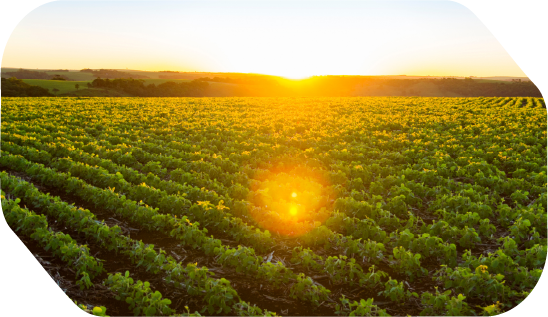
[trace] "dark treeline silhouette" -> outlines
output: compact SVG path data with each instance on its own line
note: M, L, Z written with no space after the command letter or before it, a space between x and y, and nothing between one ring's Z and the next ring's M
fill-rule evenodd
M50 80L57 80L66 81L68 78L65 76L59 75L57 74L53 76Z
M2 77L8 78L12 78L13 77L19 79L42 79L49 80L54 78L54 77L58 78L62 78L62 80L68 80L68 77L67 77L63 75L52 75L45 73L47 72L39 71L35 71L24 69L20 69L14 72L6 72L2 73Z
M182 82L178 83L172 82L166 82L158 85L152 84L145 85L144 80L138 79L103 79L97 78L92 83L88 83L88 88L98 88L118 90L135 96L146 97L198 97L206 95L209 85L207 82L193 80L189 82Z
M54 96L53 94L49 93L48 89L42 87L30 85L26 83L19 79L13 77L11 78L1 78L1 97L39 97Z
M124 72L116 70L106 69L93 70L91 69L83 69L79 72L84 72L91 73L94 77L101 78L109 79L124 78L145 79L150 78L147 76Z

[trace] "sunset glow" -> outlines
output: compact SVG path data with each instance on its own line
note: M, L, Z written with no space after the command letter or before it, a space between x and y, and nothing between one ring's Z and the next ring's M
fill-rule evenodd
M77 310L98 316L146 315L179 316L457 316L534 315L545 306L518 312L515 308L540 301L539 285L545 289L547 199L547 88L541 11L548 1L440 0L102 0L25 0L3 2L0 102L0 205L5 221L1 239L5 250L3 287L10 292L3 309L5 316L49 312L70 316Z
M83 69L88 68L133 69L154 71L167 70L189 72L233 72L277 75L292 79L300 79L314 75L367 75L496 76L526 76L498 42L474 14L462 5L448 1L187 1L159 2L133 1L91 2L82 1L66 2L50 2L29 13L14 30L4 51L2 67Z

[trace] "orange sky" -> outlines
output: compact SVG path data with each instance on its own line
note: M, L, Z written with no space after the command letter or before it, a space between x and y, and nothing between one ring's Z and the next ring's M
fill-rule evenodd
M6 45L1 67L46 68L66 68L71 69L94 68L262 73L297 78L324 74L367 75L495 76L526 76L482 23L465 7L454 2L436 1L419 2L377 1L219 1L141 2L123 1L119 2L51 2L40 7L28 14L15 29Z

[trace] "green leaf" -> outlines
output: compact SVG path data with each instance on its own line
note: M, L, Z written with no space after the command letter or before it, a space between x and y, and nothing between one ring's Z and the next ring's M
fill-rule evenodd
M148 307L145 312L146 316L155 316L156 312L156 308L152 307Z

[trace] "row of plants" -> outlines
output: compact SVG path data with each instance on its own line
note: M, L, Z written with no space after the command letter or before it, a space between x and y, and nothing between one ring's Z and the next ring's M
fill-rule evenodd
M102 242L104 246L130 256L137 266L143 266L155 273L161 270L168 271L167 281L179 282L188 292L192 291L188 282L181 282L180 275L181 266L175 263L171 257L165 257L165 253L161 250L157 253L153 250L153 245L146 245L141 242L129 242L132 246L123 246L128 244L129 238L123 239L117 226L109 228L104 224L98 225L92 214L87 210L78 209L59 200L59 198L40 193L33 185L2 172L0 177L4 185L16 194L21 194L26 201L32 201L38 206L44 207L49 211L57 212L58 219L64 219L64 223L73 226L98 242ZM143 313L148 316L152 316L161 311L163 314L174 313L168 306L170 302L167 298L162 300L159 292L151 292L148 283L139 281L134 285L127 271L125 276L118 274L110 275L104 283L117 294L117 298L127 302L136 315ZM291 295L302 300L313 300L318 301L327 299L319 296L322 291L321 286L316 285L311 278L301 273L297 277L297 283L291 289ZM239 311L250 315L261 314L272 314L245 302L241 301L234 305ZM205 267L200 269L189 263L186 269L193 268L193 272L187 274L191 277L205 276L209 273ZM326 265L336 281L335 272L340 265L339 261L327 260ZM215 303L215 298L210 296L208 301L209 305L202 310L211 313ZM380 274L373 271L368 278L379 282L379 278L385 274ZM229 311L225 303L223 303L217 313ZM279 282L288 282L287 278ZM351 263L355 263L355 259L351 259ZM93 237L94 232L99 234ZM87 214L87 218L81 216ZM52 204L48 199L53 200ZM108 231L112 231L109 235Z
M118 191L123 193L136 200L140 199L150 203L150 201L143 191L150 188L144 185L136 187L137 196L132 196L132 189L119 174L109 176L108 172L100 169L72 162L67 159L62 159L52 163L52 166L71 173L72 175L79 176L89 181L94 181L95 184L104 187L118 188ZM28 157L38 160L46 155L39 152L30 150L29 148L19 148L13 145L8 145L3 143L6 149L24 154ZM199 217L203 215L215 215L211 213L222 208L209 208L206 206L203 208L209 212L202 212L205 210L192 207L190 209L190 214ZM170 209L162 211L171 211L177 213L178 209L176 208L177 196L172 199L165 199L169 203L164 204L160 203L156 205L165 206ZM375 254L372 257L370 253L359 252L360 255L375 259L378 258L378 252L374 249ZM315 234L315 230L307 239L317 242L318 240ZM360 241L353 243L347 239L342 239L338 237L337 241L342 241L349 242L360 247ZM167 198L159 196L156 201ZM383 249L382 245L379 245L379 252ZM360 231L354 230L354 235ZM368 248L362 248L360 250L367 250ZM331 233L331 236L337 236ZM168 196L163 192L164 196Z
M67 234L60 232L53 232L48 227L48 221L44 215L39 215L27 209L19 206L20 198L12 199L6 198L4 192L2 192L2 210L7 223L15 231L34 240L47 251L64 261L75 272L76 284L82 289L93 286L92 280L105 271L103 267L102 261L90 255L89 248L85 245L80 245Z
M354 271L359 272L358 275L360 280L364 280L364 276L363 271L360 266L356 266L354 258L347 262L346 257L342 257L339 259L336 257L330 257L324 264L324 271L328 272L329 275L334 282L341 282L341 277L353 279ZM410 275L412 275L413 267L418 265L420 269L420 263L418 262L419 254L414 256L408 252L402 251L399 249L394 249L394 258L390 257L391 261L393 259L393 267L398 270L406 271ZM315 286L305 279L305 278L298 277L302 283L308 282L311 288ZM332 259L336 259L337 264L332 263ZM354 267L347 271L346 266ZM340 240L344 240L344 238L340 236ZM424 269L418 271L424 273ZM301 299L307 299L303 295ZM292 294L293 296L299 297L298 295ZM318 301L320 299L318 295L317 297ZM378 245L382 248L382 244ZM408 255L406 257L401 255ZM378 250L382 252L382 249Z
M392 218L388 218L388 219L395 220L397 218L393 217ZM112 163L111 162L111 164L112 164Z
M199 221L206 226L227 234L237 242L245 242L259 251L265 251L273 246L269 231L261 231L244 223L241 219L234 217L222 207L216 208L207 213L195 213L192 202L184 197L190 196L194 202L211 199L219 206L223 206L224 201L210 196L205 192L195 187L186 187L172 182L168 182L152 177L147 177L129 168L117 166L108 170L102 167L108 161L102 162L101 166L91 165L86 162L86 156L76 154L78 159L84 157L84 163L76 162L69 158L59 158L53 159L48 152L6 142L4 149L10 153L24 155L27 159L50 166L64 172L68 172L75 176L87 181L92 185L102 188L114 188L117 192L122 193L132 200L142 201L146 204L158 207L160 212L187 216L190 221ZM48 149L47 145L42 147Z
M151 155L156 156L156 158L164 162L168 162L168 166L173 166L174 164L178 166L183 166L187 170L189 170L189 166L195 163L202 165L207 163L202 160L194 161L189 165L188 162L178 160L177 163L172 163L175 162L172 157L165 157L161 155L159 156L156 154L148 154ZM177 179L181 177L185 174L192 177L185 177L185 181L192 181L200 178L201 177L194 177L194 180L191 174L180 168L178 168L171 173L173 178ZM110 155L110 159L117 160L111 155L118 153L114 148L108 146L105 148L97 147L100 149L92 151L96 154L99 153L105 155ZM237 183L230 187L235 189L231 190L233 195L238 192L242 192L242 187L245 193L245 187ZM158 167L153 170L158 173L162 170L160 162L148 161L147 166L150 162L151 166L159 163ZM135 151L135 144L130 148L125 147L124 149L120 148L120 150L125 151ZM78 147L82 147L84 143L74 145ZM65 142L71 142L64 138L60 141ZM226 197L226 190L222 192ZM88 147L92 145L89 143L85 146ZM218 191L218 187L214 186L215 190ZM230 200L228 200L228 204L230 207ZM75 133L73 130L69 133ZM51 137L46 137L47 139L51 139ZM119 142L114 144L116 144L120 146ZM111 131L109 132L116 133L115 131ZM253 175L254 171L250 170ZM106 149L111 150L105 152ZM120 145L124 145L123 143Z
M305 283L311 278L297 280L297 275L280 262L276 263L264 262L263 258L256 255L253 249L240 246L233 248L223 245L219 239L207 237L205 232L199 229L199 224L190 222L186 217L179 218L170 214L159 214L156 209L142 205L108 189L100 189L90 185L81 180L50 168L46 168L40 164L31 163L22 157L9 154L0 156L0 165L24 172L41 182L59 188L63 188L69 193L74 194L95 205L112 211L121 217L141 227L160 232L169 232L170 236L195 249L202 250L206 255L215 256L216 262L223 266L227 265L239 271L266 281L275 287L279 287L281 283L292 282L291 289L295 289L294 298L308 300L317 305L321 303L316 297L324 300L328 298L330 291L324 287Z
M117 226L110 227L101 222L97 221L95 217L89 210L77 208L62 201L57 197L53 197L48 194L43 194L31 184L2 172L0 176L3 185L13 194L21 197L27 202L38 208L44 208L47 214L62 221L66 225L80 232L105 248L120 253L129 258L135 265L143 267L155 274L163 271L166 281L194 296L203 297L203 301L207 304L202 310L211 313L230 312L234 304L242 302L237 293L230 285L229 281L223 278L215 279L210 276L214 274L205 267L199 267L194 263L188 263L185 267L170 256L166 256L165 251L160 249L157 253L153 245L146 245L142 242L133 240L121 234L121 229ZM270 314L267 310L264 314Z
M540 99L497 98L408 98L302 99L232 99L224 100L201 99L167 100L131 99L112 104L98 99L73 102L70 107L60 100L45 101L39 106L29 100L7 102L7 134L16 144L42 148L15 139L47 144L62 157L70 155L74 161L100 166L113 175L126 165L134 170L121 175L135 186L143 183L129 181L129 175L148 176L147 186L170 193L153 182L170 180L181 185L185 183L213 190L208 198L190 198L193 214L215 213L221 199L229 209L219 207L244 222L271 231L273 243L282 244L283 235L300 230L305 233L294 240L304 248L295 253L294 261L330 278L334 285L360 285L358 277L373 264L388 268L406 279L412 287L416 280L424 281L426 262L432 278L432 265L440 264L471 278L480 265L488 266L494 281L497 273L505 276L500 283L519 295L506 296L497 304L493 296L459 292L459 282L435 294L426 292L417 297L403 288L404 283L383 275L378 286L389 284L392 296L409 305L441 314L454 314L472 309L477 315L505 311L526 295L535 284L545 261L546 228L546 114L543 108L531 107L532 102L543 105ZM268 199L275 188L284 189L287 177L312 184L298 193L297 198ZM457 273L444 271L431 284L438 285ZM290 221L286 232L278 234L267 226L271 223L282 226ZM293 203L297 205L296 216L288 217ZM479 302L489 305L481 308L470 304ZM277 191L287 197L291 192ZM469 249L457 254L457 248Z
M48 223L44 215L39 215L27 209L19 207L20 199L6 199L2 193L2 209L7 222L14 230L35 240L48 251L63 261L76 272L77 279L76 283L81 289L93 287L92 279L105 272L102 262L89 254L89 248L85 245L80 245L68 235L61 232L54 232L48 229ZM123 277L118 273L114 275L109 274L108 278L102 282L117 295L115 299L125 301L133 311L136 316L144 315L148 316L167 315L172 314L176 311L168 307L171 302L168 298L162 299L161 293L157 291L153 293L148 282L138 281L135 286L127 270ZM93 307L90 313L97 316L106 316L106 307ZM81 309L87 310L85 306Z
M117 191L129 195L129 198L147 200L144 196L131 197L131 193L132 189L123 178L112 175L105 171L101 172L98 168L72 162L67 159L61 159L51 163L51 166L63 171L68 172L72 175L77 176L106 188L119 188ZM351 254L356 253L372 261L377 262L382 255L382 251L384 251L384 245L369 241L366 242L356 241L331 233L331 236L335 236L334 240L338 242L337 245L355 252L346 252ZM206 203L199 203L190 208L188 214L193 214L197 217L206 214L212 215L212 212L223 208L222 204L216 206ZM8 144L3 148L12 152L21 153L28 157L37 158L44 155L39 152L32 149L15 146ZM316 240L313 233L304 238L311 240ZM327 264L323 269L325 272L329 272L329 267ZM181 216L177 209L174 214ZM139 189L146 186L142 185L135 188ZM352 275L352 271L345 274ZM137 195L141 193L137 189ZM169 203L174 202L171 199ZM240 270L238 265L236 269ZM163 210L165 214L167 210ZM161 202L159 205L163 206ZM400 260L395 262L401 262Z
M394 250L394 256L390 256L390 262L392 267L397 271L405 273L412 277L416 275L424 274L425 270L420 267L420 254L413 255L408 251L402 250L400 246L400 249L396 248ZM324 264L325 268L324 270L329 273L329 275L333 281L338 282L341 280L341 274L346 279L350 278L350 282L353 279L354 271L358 272L358 279L363 280L363 271L360 266L355 266L355 260L352 258L353 262L346 261L346 256L342 259L338 259L339 266L333 266L340 269L336 272L333 272L333 267L330 263L330 259ZM453 246L453 249L449 249L450 254L454 256L445 259L454 259L451 261L455 262L456 252ZM345 270L345 266L354 267L349 270ZM422 235L426 238L430 238L426 235ZM415 242L419 242L421 240L415 240ZM305 255L301 256L305 258ZM429 240L434 240L433 238ZM407 229L408 235L409 233Z

